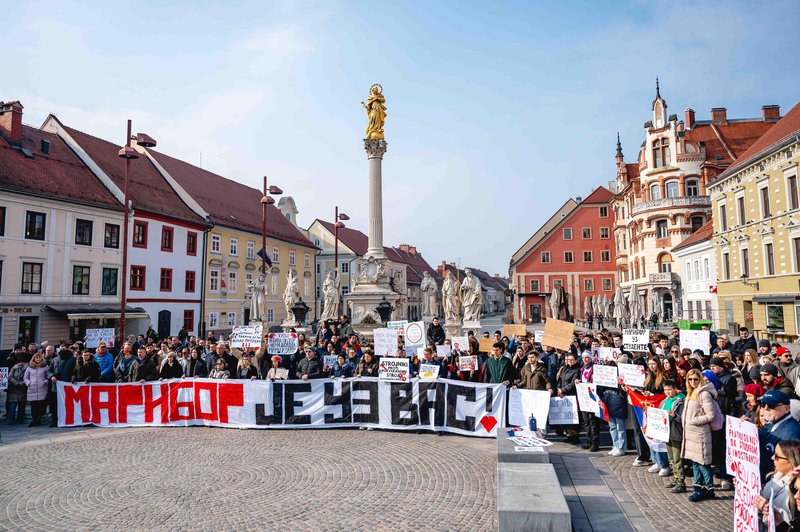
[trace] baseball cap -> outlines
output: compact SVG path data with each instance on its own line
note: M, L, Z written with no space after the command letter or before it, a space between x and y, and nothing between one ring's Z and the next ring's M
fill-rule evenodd
M777 390L768 390L761 398L761 403L773 408L781 404L786 405L790 405L790 399L788 395L784 392Z

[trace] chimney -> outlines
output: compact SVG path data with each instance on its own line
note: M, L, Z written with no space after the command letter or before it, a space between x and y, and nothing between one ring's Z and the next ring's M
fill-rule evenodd
M417 251L415 246L408 246L408 250L410 254L416 255Z
M18 101L12 102L0 102L0 127L13 142L21 143L22 135L22 123L23 105Z
M763 105L762 108L762 116L764 122L772 122L777 121L781 118L780 113L780 105Z
M409 252L409 245L405 244L401 244L398 246L401 251L405 252Z
M726 108L711 108L712 118L712 122L715 124L722 124L727 122L727 112Z
M695 125L695 111L688 107L685 111L685 124L687 129L693 129Z

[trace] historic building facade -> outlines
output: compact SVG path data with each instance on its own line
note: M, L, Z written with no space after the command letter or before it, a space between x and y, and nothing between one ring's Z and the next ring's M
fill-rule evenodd
M697 121L693 109L685 110L685 121L679 121L677 115L668 113L667 102L662 98L657 84L656 96L651 105L651 119L644 124L645 138L635 163L625 163L621 144L618 139L616 155L617 174L615 195L610 204L615 215L614 236L616 251L617 280L627 293L634 287L640 292L643 313L647 316L656 311L662 321L671 321L681 316L683 304L679 301L682 291L682 280L673 267L672 249L711 219L711 201L706 188L709 182L722 172L757 139L772 127L777 118L774 107L765 108L763 117L755 119L728 119L725 108L712 108L711 120Z
M800 331L800 198L798 167L800 160L800 103L770 130L739 156L729 169L709 184L714 214L714 239L719 276L718 287L722 326L732 331L744 325L761 336L779 341L795 341ZM767 106L764 111L780 115L775 106Z
M709 320L713 322L713 329L721 328L717 297L717 273L715 248L712 238L713 227L710 221L671 250L675 259L673 263L673 273L677 274L682 281L681 285L682 289L682 309L681 316L689 321L702 320Z

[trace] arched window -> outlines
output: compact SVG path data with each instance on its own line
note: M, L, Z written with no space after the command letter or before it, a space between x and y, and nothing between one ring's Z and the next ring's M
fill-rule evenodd
M656 238L661 239L668 237L668 220L663 219L656 221Z
M686 196L699 196L699 181L696 179L690 179L686 181Z
M666 183L665 187L666 189L666 198L677 198L679 195L679 183L676 181L671 181Z
M663 166L667 166L669 163L669 141L666 137L661 139L657 139L653 141L652 155L653 163L653 167L656 168Z
M658 258L658 271L661 273L666 273L671 272L672 264L672 256L668 253L662 253Z
M656 200L660 199L660 188L659 184L655 183L651 185L650 185L649 189L650 193L650 200Z

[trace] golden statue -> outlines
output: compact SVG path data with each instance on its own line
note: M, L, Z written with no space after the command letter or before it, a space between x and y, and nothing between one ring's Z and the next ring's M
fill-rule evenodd
M385 98L382 93L382 86L378 84L374 84L370 89L370 95L367 102L361 102L367 111L369 120L366 130L367 139L384 139L384 130L383 130L386 114Z

